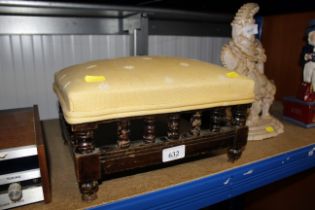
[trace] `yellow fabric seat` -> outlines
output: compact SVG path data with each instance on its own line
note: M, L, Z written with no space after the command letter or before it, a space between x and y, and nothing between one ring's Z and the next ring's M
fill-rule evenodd
M59 71L55 75L54 89L61 105L65 119L70 124L75 124L121 118L134 116L138 116L194 110L222 106L250 103L254 100L254 82L246 77L241 76L222 67L192 59L174 57L150 56L138 56L136 57L125 57L113 59L92 61L82 64L72 66Z

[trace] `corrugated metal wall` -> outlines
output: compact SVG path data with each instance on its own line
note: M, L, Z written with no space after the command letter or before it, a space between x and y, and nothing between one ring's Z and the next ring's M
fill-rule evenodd
M202 37L180 36L149 36L149 55L174 55L193 58L213 63L220 65L220 55L222 46L229 40L229 38L219 37Z
M41 119L48 119L57 118L57 100L52 90L52 85L55 72L67 66L83 62L94 59L120 57L129 55L129 36L123 35L19 35L0 35L0 110L5 109L24 107L31 106L35 103L39 105ZM222 45L227 42L228 38L210 37L193 37L171 36L149 36L149 55L175 55L189 57L203 60L219 64L219 58Z

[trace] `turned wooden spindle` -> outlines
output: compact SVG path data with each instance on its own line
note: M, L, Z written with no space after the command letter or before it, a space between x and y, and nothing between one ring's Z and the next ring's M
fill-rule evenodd
M123 120L119 120L117 124L117 130L118 138L117 142L119 147L121 148L125 148L130 146L129 134L130 132L129 126L130 126L129 120L125 119L121 119Z
M237 105L232 107L232 125L241 127L245 126L246 122L247 115L247 111L249 107L250 106L246 104L244 105Z
M74 132L74 134L75 144L73 145L75 148L75 152L82 154L90 153L95 149L94 140L94 132L93 130L90 130L86 131L80 131Z
M155 118L152 116L148 116L150 117L145 117L144 120L145 123L144 132L143 138L145 143L154 143L155 141L156 136L155 135Z
M172 114L169 116L168 123L168 130L167 135L168 139L173 140L175 140L179 138L179 123L180 115L178 114Z
M201 113L202 112L198 111L193 115L192 116L190 120L191 124L191 128L190 133L194 136L199 136L200 134L202 121L201 118Z
M219 132L223 123L224 123L225 119L225 109L221 107L217 107L219 108L214 108L211 110L210 119L210 131L213 132Z

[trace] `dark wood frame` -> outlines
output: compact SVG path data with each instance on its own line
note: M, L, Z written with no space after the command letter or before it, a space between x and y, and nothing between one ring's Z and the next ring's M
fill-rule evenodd
M46 153L46 149L45 145L44 136L40 120L39 114L39 110L37 105L33 105L34 117L34 126L36 137L36 142L39 160L39 164L41 176L42 183L45 203L47 203L51 202L51 189L49 172L48 167L48 161Z
M83 201L90 201L96 199L99 182L103 180L105 176L115 173L148 166L162 164L162 153L163 149L169 148L181 145L185 145L186 150L184 159L200 156L218 149L227 149L228 159L233 162L239 158L247 142L248 129L245 125L249 104L238 105L223 107L218 107L202 110L178 113L163 114L167 119L167 131L164 136L156 137L156 117L161 115L136 117L70 125L65 120L60 107L60 122L62 129L62 133L66 143L70 144L70 149L73 155L77 179L82 196ZM117 143L109 145L95 146L95 132L100 125L113 122L117 124ZM142 119L144 124L143 138L139 140L130 140L130 121L136 119ZM190 128L185 132L181 132L180 128L181 116L190 114L189 120L190 124ZM203 120L202 113L208 113L208 125L206 129L202 125Z

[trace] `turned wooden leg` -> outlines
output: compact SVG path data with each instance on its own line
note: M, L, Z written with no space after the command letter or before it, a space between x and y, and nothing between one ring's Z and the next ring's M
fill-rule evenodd
M201 112L199 111L197 112L192 116L190 120L191 124L191 128L190 133L194 136L199 136L200 134L202 121L201 118Z
M230 148L228 151L228 159L230 162L234 162L240 158L242 153L242 150L239 150Z
M235 136L232 142L231 141L231 145L228 149L228 156L229 160L233 162L238 159L239 159L247 143L248 131L248 127L246 126L238 128L237 128L235 132Z
M91 181L87 182L79 183L80 192L81 192L83 202L84 201L91 201L96 199L97 198L97 194L96 193L98 190L98 182L96 181Z
M145 123L144 133L143 138L145 143L154 143L155 141L156 136L155 135L155 118L152 116L148 116L150 117L145 117L144 121Z
M101 177L100 162L100 152L98 148L95 148L94 141L94 132L97 127L97 124L91 124L86 124L72 125L71 127L76 144L74 146L74 153L75 171L82 197L82 200L89 201L93 200L97 197L96 193L98 189L98 181Z
M130 142L129 138L130 128L129 130L130 125L129 120L125 119L121 119L123 120L118 121L118 127L117 131L118 135L118 139L117 142L119 147L122 148L126 148L130 146Z
M98 180L102 179L101 178L101 170L100 153L99 149L95 149L92 153L86 154L75 154L75 168L76 176L78 181L81 194L83 202L84 201L91 201L97 198L98 184Z
M221 107L217 107L219 108L214 108L211 110L210 119L210 131L213 132L219 132L223 123L225 119L225 109Z
M247 142L248 132L248 127L244 126L246 125L247 112L249 107L249 105L245 104L247 105L239 105L232 107L232 125L236 126L235 136L232 143L231 142L231 146L228 150L228 154L229 160L233 162L238 159L239 159L245 146Z
M178 114L172 114L169 116L168 125L168 130L167 135L168 139L173 140L175 140L179 138L179 123L180 115Z

